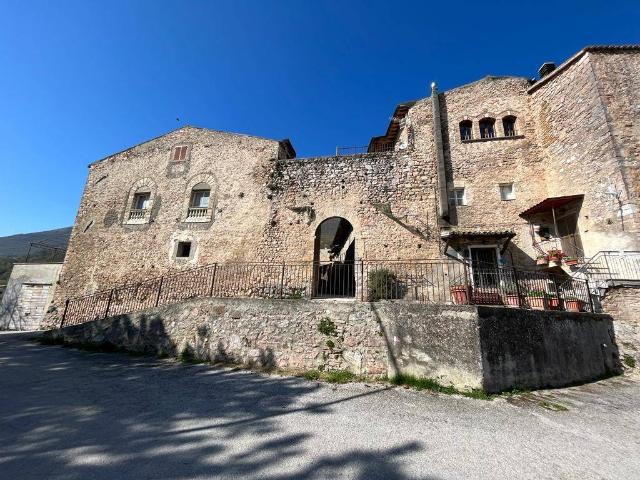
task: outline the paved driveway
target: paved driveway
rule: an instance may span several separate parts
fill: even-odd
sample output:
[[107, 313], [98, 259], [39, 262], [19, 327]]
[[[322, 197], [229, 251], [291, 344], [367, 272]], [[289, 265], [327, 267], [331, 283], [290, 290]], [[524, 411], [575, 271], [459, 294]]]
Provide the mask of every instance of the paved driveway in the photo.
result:
[[[334, 387], [298, 379], [199, 366], [186, 366], [166, 361], [115, 354], [91, 353], [54, 346], [43, 347], [28, 341], [28, 335], [0, 334], [0, 479], [202, 479], [206, 478], [329, 479], [526, 478], [640, 478], [640, 382], [625, 377], [561, 391], [486, 401], [359, 384]], [[547, 410], [558, 405], [568, 408], [564, 411]]]

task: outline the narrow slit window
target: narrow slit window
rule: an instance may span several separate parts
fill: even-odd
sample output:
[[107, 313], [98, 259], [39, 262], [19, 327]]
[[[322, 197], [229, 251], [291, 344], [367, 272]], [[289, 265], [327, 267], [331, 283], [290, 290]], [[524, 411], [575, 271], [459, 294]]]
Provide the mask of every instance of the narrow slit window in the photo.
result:
[[484, 139], [495, 138], [495, 119], [491, 118], [486, 118], [479, 121], [480, 131], [480, 137]]
[[503, 121], [503, 125], [504, 135], [507, 137], [517, 136], [516, 125], [516, 117], [511, 115], [503, 118], [502, 123]]
[[178, 242], [176, 254], [176, 258], [188, 258], [190, 257], [192, 245], [191, 242]]
[[459, 123], [461, 140], [470, 140], [473, 138], [472, 129], [472, 122], [469, 120], [465, 120]]

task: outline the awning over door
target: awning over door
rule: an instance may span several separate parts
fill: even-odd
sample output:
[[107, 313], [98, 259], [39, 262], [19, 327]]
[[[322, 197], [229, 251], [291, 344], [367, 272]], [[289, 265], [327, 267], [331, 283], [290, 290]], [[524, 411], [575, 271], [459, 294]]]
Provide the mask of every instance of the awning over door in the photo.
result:
[[583, 199], [584, 195], [580, 194], [581, 195], [575, 195], [556, 197], [550, 197], [542, 201], [519, 214], [519, 216], [524, 218], [536, 214], [550, 211], [550, 210], [559, 208], [573, 201]]
[[445, 252], [448, 247], [456, 247], [474, 244], [486, 244], [491, 243], [499, 245], [502, 252], [505, 250], [509, 242], [516, 234], [510, 230], [494, 230], [452, 229], [441, 231], [441, 237], [445, 242]]

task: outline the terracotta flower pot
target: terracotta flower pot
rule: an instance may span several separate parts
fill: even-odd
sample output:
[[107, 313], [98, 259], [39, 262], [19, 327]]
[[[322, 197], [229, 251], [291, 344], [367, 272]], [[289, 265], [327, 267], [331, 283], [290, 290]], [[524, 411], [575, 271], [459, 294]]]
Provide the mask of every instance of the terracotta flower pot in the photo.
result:
[[530, 296], [528, 299], [529, 304], [532, 309], [541, 310], [545, 310], [548, 306], [548, 298], [545, 296], [541, 296], [537, 297]]
[[507, 305], [510, 307], [514, 307], [516, 308], [520, 306], [519, 297], [517, 294], [507, 294], [506, 297]]
[[548, 308], [551, 310], [560, 310], [561, 300], [556, 297], [551, 297], [549, 298], [548, 299]]
[[455, 304], [460, 305], [464, 305], [469, 304], [469, 299], [471, 296], [471, 286], [459, 285], [455, 285], [450, 287], [451, 296]]
[[565, 302], [566, 309], [567, 311], [576, 312], [583, 312], [585, 309], [585, 302], [581, 300], [577, 299], [566, 299]]

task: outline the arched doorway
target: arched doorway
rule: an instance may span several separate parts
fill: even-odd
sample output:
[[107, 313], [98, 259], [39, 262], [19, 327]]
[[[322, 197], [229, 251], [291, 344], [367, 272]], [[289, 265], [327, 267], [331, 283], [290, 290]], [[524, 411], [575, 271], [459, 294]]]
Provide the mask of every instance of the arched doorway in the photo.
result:
[[341, 217], [330, 217], [319, 224], [315, 233], [314, 256], [314, 297], [355, 297], [355, 239], [353, 227], [350, 222]]

